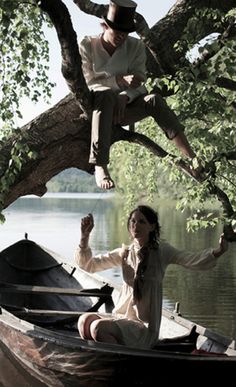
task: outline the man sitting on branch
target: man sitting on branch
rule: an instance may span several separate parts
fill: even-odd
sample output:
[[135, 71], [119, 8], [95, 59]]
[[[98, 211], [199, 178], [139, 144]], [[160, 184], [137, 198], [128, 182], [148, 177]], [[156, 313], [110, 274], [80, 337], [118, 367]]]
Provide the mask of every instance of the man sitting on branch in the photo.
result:
[[91, 129], [91, 146], [89, 162], [95, 166], [95, 177], [98, 188], [109, 189], [116, 187], [111, 177], [108, 170], [110, 148], [112, 139], [112, 132], [118, 124], [124, 126], [131, 125], [149, 116], [153, 117], [156, 122], [164, 132], [168, 139], [173, 141], [175, 145], [183, 154], [191, 159], [196, 157], [184, 133], [184, 128], [173, 111], [169, 107], [160, 94], [154, 93], [149, 95], [144, 84], [146, 80], [146, 55], [145, 46], [141, 40], [128, 34], [135, 31], [134, 17], [137, 5], [133, 0], [114, 0], [110, 2], [107, 14], [103, 18], [102, 26], [103, 32], [97, 36], [85, 36], [80, 43], [79, 47], [82, 60], [82, 68], [86, 82], [93, 95], [93, 103]]

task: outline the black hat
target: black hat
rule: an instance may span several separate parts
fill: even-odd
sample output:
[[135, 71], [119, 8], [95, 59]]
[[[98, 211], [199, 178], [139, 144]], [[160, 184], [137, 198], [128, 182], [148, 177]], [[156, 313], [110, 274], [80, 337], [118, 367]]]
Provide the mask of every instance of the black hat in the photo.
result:
[[114, 0], [110, 2], [108, 10], [107, 15], [103, 17], [103, 18], [109, 27], [116, 30], [129, 33], [129, 32], [133, 32], [135, 31], [134, 16], [137, 5], [134, 1], [130, 0]]

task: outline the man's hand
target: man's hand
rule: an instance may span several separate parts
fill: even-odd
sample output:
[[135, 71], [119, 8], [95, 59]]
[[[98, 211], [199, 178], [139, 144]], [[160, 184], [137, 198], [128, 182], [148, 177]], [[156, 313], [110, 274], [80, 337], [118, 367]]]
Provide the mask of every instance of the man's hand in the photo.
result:
[[121, 89], [134, 88], [140, 87], [143, 81], [144, 81], [141, 76], [133, 74], [128, 74], [130, 75], [118, 75], [116, 76], [116, 80], [118, 84]]
[[123, 76], [123, 81], [127, 88], [128, 87], [132, 88], [136, 88], [140, 86], [141, 86], [142, 80], [140, 76], [136, 75], [125, 75], [127, 76]]

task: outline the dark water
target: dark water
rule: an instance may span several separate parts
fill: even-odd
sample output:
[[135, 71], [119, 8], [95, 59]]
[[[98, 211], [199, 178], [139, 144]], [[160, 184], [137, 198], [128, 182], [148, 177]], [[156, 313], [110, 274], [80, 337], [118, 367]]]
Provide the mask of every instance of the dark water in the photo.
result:
[[[82, 195], [78, 194], [66, 198], [62, 195], [42, 198], [21, 198], [5, 211], [6, 221], [0, 228], [0, 250], [23, 238], [26, 231], [30, 239], [51, 249], [64, 256], [66, 261], [73, 262], [74, 251], [79, 242], [80, 232], [80, 218], [90, 212], [93, 212], [95, 220], [95, 228], [91, 236], [91, 247], [96, 253], [112, 249], [129, 241], [125, 222], [120, 220], [124, 218], [122, 203], [118, 202], [108, 195], [102, 194]], [[167, 271], [164, 283], [164, 306], [172, 310], [176, 302], [180, 302], [180, 310], [183, 316], [216, 331], [236, 339], [236, 244], [231, 244], [228, 252], [220, 258], [217, 265], [213, 270], [202, 272], [195, 272], [173, 265]], [[219, 237], [222, 230], [220, 226], [214, 229], [205, 230], [194, 233], [186, 233], [186, 219], [190, 214], [178, 213], [169, 203], [161, 202], [155, 205], [151, 204], [159, 213], [162, 237], [178, 248], [194, 250], [217, 246]], [[37, 386], [35, 380], [29, 380], [23, 370], [19, 368], [6, 350], [0, 349], [0, 386], [9, 387], [20, 387]], [[121, 281], [120, 273], [117, 269], [105, 273], [117, 281]]]

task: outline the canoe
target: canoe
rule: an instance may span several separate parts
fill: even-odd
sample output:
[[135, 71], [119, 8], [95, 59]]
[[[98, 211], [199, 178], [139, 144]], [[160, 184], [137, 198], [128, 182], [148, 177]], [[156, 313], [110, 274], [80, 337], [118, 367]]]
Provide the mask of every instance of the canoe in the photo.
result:
[[161, 335], [165, 339], [154, 349], [146, 350], [105, 343], [98, 343], [80, 338], [77, 328], [78, 317], [85, 311], [99, 312], [110, 315], [114, 306], [113, 301], [119, 286], [96, 274], [89, 274], [75, 266], [68, 264], [61, 256], [26, 238], [10, 246], [0, 252], [0, 344], [18, 364], [18, 369], [29, 374], [43, 386], [69, 386], [98, 387], [121, 386], [122, 382], [132, 386], [154, 386], [161, 382], [168, 386], [179, 382], [181, 386], [206, 385], [214, 380], [223, 377], [226, 386], [235, 386], [236, 349], [234, 340], [212, 331], [182, 317], [178, 310], [172, 311], [163, 309]]

